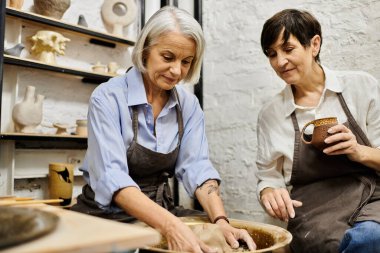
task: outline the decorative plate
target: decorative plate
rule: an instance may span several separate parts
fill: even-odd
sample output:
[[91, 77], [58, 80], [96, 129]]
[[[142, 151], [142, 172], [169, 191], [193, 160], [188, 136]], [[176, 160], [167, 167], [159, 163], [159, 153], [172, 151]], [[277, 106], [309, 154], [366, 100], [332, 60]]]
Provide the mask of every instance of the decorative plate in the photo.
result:
[[55, 229], [58, 223], [59, 217], [55, 214], [37, 209], [20, 207], [0, 207], [0, 249], [10, 246], [20, 244], [47, 234]]

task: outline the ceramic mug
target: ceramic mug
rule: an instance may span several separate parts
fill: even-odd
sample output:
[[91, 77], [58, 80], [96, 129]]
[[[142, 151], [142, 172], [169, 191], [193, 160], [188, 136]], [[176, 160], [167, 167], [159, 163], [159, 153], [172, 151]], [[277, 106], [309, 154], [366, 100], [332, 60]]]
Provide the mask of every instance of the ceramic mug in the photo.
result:
[[[337, 118], [335, 117], [327, 117], [329, 118], [324, 118], [316, 119], [307, 123], [306, 123], [301, 132], [301, 137], [302, 141], [306, 144], [310, 144], [317, 148], [317, 149], [322, 150], [327, 147], [331, 145], [332, 144], [326, 144], [324, 141], [326, 138], [332, 135], [327, 132], [329, 128], [338, 124]], [[305, 132], [306, 128], [311, 125], [315, 126], [314, 127], [310, 142], [309, 140], [305, 140]]]
[[87, 120], [83, 119], [84, 120], [76, 120], [77, 127], [76, 128], [76, 135], [78, 135], [87, 137], [88, 133], [87, 128]]
[[49, 163], [49, 178], [48, 182], [49, 190], [49, 198], [54, 199], [63, 199], [63, 202], [59, 202], [61, 206], [65, 206], [70, 204], [72, 199], [73, 188], [74, 176], [74, 164], [66, 163]]

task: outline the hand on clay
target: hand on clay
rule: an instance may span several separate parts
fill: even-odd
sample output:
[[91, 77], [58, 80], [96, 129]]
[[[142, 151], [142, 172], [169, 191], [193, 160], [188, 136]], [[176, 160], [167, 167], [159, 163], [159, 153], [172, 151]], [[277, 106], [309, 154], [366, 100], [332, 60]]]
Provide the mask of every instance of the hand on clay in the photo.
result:
[[251, 251], [256, 250], [257, 247], [251, 236], [249, 234], [247, 230], [243, 229], [239, 229], [232, 226], [224, 220], [218, 220], [216, 224], [218, 225], [223, 234], [225, 238], [225, 239], [232, 248], [235, 249], [239, 248], [239, 242], [238, 240], [244, 241], [247, 245], [249, 250]]
[[235, 249], [239, 248], [238, 240], [242, 240], [246, 242], [248, 247], [251, 251], [256, 249], [256, 246], [252, 238], [245, 229], [238, 229], [231, 226], [227, 223], [221, 223], [219, 224], [214, 224], [208, 223], [191, 226], [191, 228], [197, 237], [203, 242], [209, 246], [216, 249], [218, 253], [228, 252], [227, 253], [236, 251]]
[[166, 228], [165, 233], [163, 233], [166, 238], [169, 250], [184, 252], [203, 253], [217, 253], [216, 249], [208, 245], [201, 240], [193, 233], [189, 227], [179, 220], [173, 224], [171, 224]]
[[190, 226], [190, 227], [196, 236], [203, 242], [207, 245], [212, 248], [215, 248], [217, 253], [221, 253], [225, 252], [228, 253], [233, 251], [232, 247], [227, 243], [222, 231], [218, 225], [209, 223], [203, 223], [205, 224], [201, 224]]

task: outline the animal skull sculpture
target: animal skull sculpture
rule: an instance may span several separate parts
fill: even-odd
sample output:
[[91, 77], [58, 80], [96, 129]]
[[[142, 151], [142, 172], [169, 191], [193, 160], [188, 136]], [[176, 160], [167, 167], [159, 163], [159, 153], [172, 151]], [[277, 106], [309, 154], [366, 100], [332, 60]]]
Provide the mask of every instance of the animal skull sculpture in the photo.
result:
[[34, 35], [30, 39], [33, 44], [31, 48], [31, 53], [36, 56], [37, 59], [47, 64], [56, 64], [56, 58], [55, 60], [56, 55], [64, 55], [66, 47], [66, 42], [69, 42], [70, 40], [61, 34], [57, 32], [45, 30], [40, 30]]

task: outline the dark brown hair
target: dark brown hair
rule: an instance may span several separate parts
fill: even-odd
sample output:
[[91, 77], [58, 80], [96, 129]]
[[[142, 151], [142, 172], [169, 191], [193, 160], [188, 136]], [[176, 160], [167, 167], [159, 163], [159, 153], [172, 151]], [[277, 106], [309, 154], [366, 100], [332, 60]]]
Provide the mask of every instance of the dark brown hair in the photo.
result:
[[[304, 47], [310, 46], [311, 39], [316, 35], [319, 35], [321, 39], [321, 46], [322, 44], [322, 35], [321, 28], [320, 24], [315, 17], [308, 12], [295, 9], [286, 9], [277, 13], [265, 22], [261, 35], [261, 45], [263, 52], [267, 57], [268, 55], [267, 51], [272, 44], [276, 42], [276, 41], [284, 28], [283, 39], [285, 44], [291, 35], [295, 36]], [[315, 58], [317, 62], [320, 62], [319, 55], [319, 51]]]

